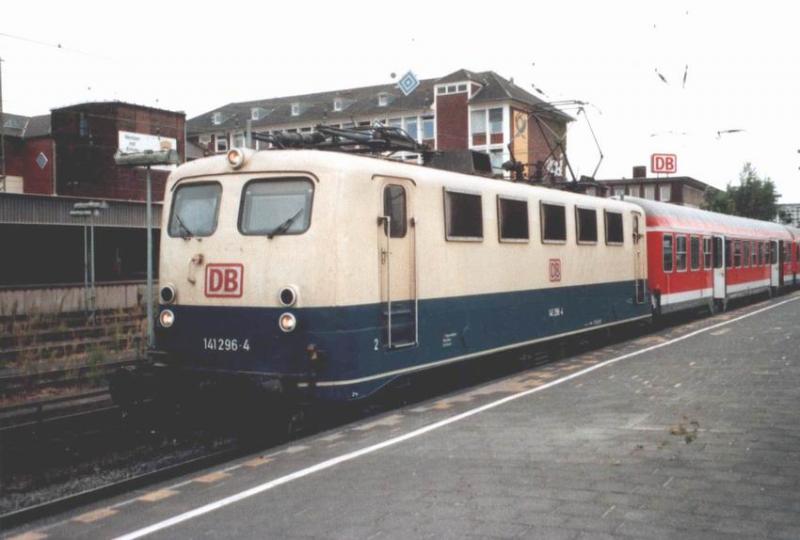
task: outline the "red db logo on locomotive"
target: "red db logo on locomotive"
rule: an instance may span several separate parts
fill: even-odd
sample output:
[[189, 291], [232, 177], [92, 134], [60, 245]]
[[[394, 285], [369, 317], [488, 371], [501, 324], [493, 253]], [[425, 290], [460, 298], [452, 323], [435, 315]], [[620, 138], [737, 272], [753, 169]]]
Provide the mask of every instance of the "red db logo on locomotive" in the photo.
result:
[[243, 264], [206, 264], [205, 281], [205, 295], [208, 297], [241, 297], [243, 293]]

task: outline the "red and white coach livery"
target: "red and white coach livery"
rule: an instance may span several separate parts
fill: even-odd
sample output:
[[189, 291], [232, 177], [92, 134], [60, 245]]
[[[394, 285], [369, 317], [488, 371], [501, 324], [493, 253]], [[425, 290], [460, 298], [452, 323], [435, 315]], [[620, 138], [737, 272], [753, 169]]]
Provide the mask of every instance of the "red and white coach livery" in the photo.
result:
[[646, 213], [648, 261], [648, 282], [656, 314], [705, 305], [711, 310], [725, 309], [729, 299], [762, 293], [772, 293], [783, 286], [793, 284], [795, 279], [797, 245], [789, 229], [783, 225], [636, 198], [625, 198], [642, 207]]

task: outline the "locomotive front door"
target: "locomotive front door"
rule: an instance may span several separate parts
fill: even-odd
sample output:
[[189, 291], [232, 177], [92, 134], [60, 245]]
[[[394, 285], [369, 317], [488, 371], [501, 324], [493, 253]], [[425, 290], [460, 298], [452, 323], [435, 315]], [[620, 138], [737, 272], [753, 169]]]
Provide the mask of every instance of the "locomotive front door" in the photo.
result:
[[646, 280], [644, 279], [645, 273], [645, 258], [642, 252], [644, 244], [643, 240], [644, 236], [641, 230], [641, 213], [632, 211], [633, 224], [634, 269], [635, 287], [635, 302], [639, 304], [644, 303], [645, 297]]
[[726, 256], [725, 249], [726, 243], [722, 236], [713, 236], [713, 299], [723, 304], [725, 303], [726, 295], [726, 271], [725, 264]]
[[381, 193], [378, 223], [378, 251], [380, 270], [382, 343], [385, 348], [393, 349], [417, 345], [418, 339], [416, 245], [416, 223], [413, 216], [414, 184], [411, 180], [395, 178], [379, 177], [381, 184]]

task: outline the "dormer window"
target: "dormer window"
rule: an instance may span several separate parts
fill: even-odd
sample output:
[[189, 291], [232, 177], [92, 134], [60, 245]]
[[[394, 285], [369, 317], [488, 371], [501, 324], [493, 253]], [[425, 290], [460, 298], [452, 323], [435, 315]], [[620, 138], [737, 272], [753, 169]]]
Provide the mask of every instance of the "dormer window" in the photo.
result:
[[389, 95], [385, 93], [382, 93], [378, 95], [378, 106], [384, 107], [388, 105], [389, 99]]
[[336, 98], [333, 103], [333, 110], [337, 112], [342, 110], [343, 108], [343, 100], [340, 98]]
[[291, 116], [299, 116], [301, 108], [299, 103], [292, 103], [291, 106]]
[[212, 116], [212, 123], [215, 125], [220, 125], [222, 122], [222, 113], [220, 112], [214, 112]]
[[261, 113], [262, 109], [258, 107], [253, 107], [255, 108], [251, 108], [251, 120], [260, 120], [261, 118]]

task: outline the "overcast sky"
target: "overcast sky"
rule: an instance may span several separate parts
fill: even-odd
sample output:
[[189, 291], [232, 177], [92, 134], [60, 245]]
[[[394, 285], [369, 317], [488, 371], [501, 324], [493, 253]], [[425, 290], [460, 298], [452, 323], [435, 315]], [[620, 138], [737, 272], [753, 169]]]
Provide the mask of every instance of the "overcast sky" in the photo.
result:
[[[743, 163], [750, 160], [761, 174], [773, 178], [785, 202], [800, 202], [800, 42], [797, 11], [792, 2], [693, 2], [678, 0], [655, 2], [453, 2], [448, 8], [435, 2], [247, 2], [213, 3], [143, 2], [4, 2], [0, 24], [4, 111], [27, 115], [44, 114], [51, 108], [91, 100], [119, 100], [184, 111], [191, 117], [231, 102], [393, 82], [390, 74], [412, 70], [420, 78], [438, 77], [458, 69], [493, 70], [530, 90], [533, 83], [552, 100], [576, 99], [591, 103], [586, 112], [605, 156], [597, 178], [630, 177], [632, 165], [647, 164], [653, 151], [678, 154], [678, 172], [722, 188], [737, 179]], [[570, 127], [568, 153], [577, 174], [591, 174], [599, 155], [582, 114]], [[744, 132], [717, 134], [728, 129]]]

